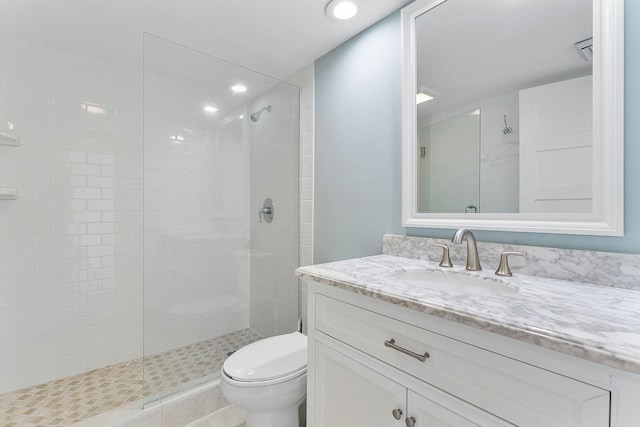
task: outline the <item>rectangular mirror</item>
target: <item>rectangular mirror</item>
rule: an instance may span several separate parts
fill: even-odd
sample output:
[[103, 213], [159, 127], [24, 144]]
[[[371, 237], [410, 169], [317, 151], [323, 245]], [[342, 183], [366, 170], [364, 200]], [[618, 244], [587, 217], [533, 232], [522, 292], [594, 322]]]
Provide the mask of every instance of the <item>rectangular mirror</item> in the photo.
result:
[[518, 2], [510, 0], [419, 0], [403, 9], [403, 225], [407, 227], [455, 228], [465, 225], [477, 229], [555, 233], [609, 235], [623, 235], [623, 0], [542, 0]]

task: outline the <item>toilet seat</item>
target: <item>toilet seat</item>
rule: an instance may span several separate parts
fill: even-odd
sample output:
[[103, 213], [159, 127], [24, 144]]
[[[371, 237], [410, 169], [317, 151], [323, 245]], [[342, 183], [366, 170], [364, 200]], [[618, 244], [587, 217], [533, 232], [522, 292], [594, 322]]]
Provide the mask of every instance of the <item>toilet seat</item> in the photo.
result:
[[294, 378], [306, 372], [307, 362], [307, 337], [299, 332], [294, 332], [289, 334], [276, 336], [264, 339], [245, 346], [228, 357], [223, 365], [223, 373], [231, 380], [236, 383], [243, 383], [248, 386], [251, 384], [258, 385], [272, 384]]

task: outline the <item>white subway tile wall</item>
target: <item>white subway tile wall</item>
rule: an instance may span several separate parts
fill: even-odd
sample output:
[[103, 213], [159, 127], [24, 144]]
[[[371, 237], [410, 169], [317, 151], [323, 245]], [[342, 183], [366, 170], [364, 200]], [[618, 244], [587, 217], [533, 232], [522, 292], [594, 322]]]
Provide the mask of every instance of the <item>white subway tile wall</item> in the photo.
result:
[[17, 187], [19, 196], [18, 200], [0, 201], [0, 393], [140, 357], [142, 353], [142, 149], [142, 72], [118, 65], [73, 54], [14, 38], [0, 37], [0, 130], [20, 134], [20, 146], [0, 146], [0, 186]]

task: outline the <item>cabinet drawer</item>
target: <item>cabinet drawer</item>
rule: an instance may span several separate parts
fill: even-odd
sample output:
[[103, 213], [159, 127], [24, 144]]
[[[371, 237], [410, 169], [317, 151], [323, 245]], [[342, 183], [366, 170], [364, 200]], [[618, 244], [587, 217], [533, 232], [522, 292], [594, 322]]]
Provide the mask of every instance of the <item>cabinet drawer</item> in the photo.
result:
[[[606, 390], [455, 340], [397, 320], [320, 294], [316, 294], [316, 329], [357, 349], [510, 422], [522, 427], [569, 427], [609, 427], [609, 411], [610, 393]], [[392, 340], [394, 344], [418, 355], [429, 354], [424, 362], [400, 350], [384, 345]]]

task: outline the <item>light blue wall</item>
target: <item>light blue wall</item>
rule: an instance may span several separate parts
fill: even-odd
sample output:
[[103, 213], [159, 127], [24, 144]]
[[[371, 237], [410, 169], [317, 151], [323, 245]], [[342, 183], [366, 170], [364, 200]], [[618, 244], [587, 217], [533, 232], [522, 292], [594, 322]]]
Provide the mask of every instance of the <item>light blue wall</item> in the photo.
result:
[[319, 262], [381, 253], [381, 234], [386, 233], [403, 233], [399, 207], [401, 202], [400, 111], [400, 14], [395, 13], [317, 60], [315, 64], [315, 116], [314, 261]]
[[[396, 12], [316, 61], [315, 233], [314, 237], [315, 263], [380, 253], [382, 233], [391, 233], [448, 238], [454, 230], [401, 228], [400, 197], [401, 187], [400, 164], [401, 138], [400, 14]], [[502, 232], [475, 232], [477, 240], [504, 243], [629, 253], [640, 253], [640, 168], [637, 164], [640, 159], [640, 28], [634, 24], [640, 17], [640, 1], [626, 0], [625, 8], [625, 237], [605, 237]]]

